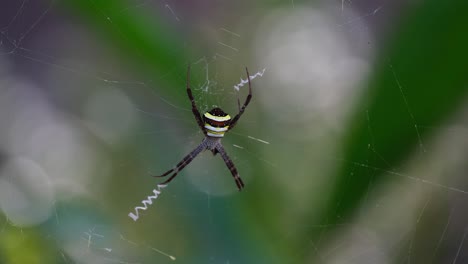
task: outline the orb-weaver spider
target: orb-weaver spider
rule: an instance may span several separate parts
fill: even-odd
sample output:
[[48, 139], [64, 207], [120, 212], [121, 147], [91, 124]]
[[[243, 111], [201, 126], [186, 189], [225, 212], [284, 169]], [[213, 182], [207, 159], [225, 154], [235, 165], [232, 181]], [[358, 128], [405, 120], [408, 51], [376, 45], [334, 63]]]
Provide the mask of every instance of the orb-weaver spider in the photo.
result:
[[155, 176], [153, 177], [164, 177], [172, 173], [173, 173], [168, 179], [160, 184], [164, 185], [168, 184], [171, 180], [201, 152], [208, 149], [215, 155], [219, 153], [233, 176], [239, 190], [239, 191], [244, 187], [244, 183], [240, 177], [234, 164], [224, 149], [221, 143], [221, 140], [224, 135], [224, 133], [232, 129], [237, 123], [240, 117], [250, 102], [252, 95], [250, 76], [247, 67], [246, 70], [249, 89], [249, 93], [242, 107], [241, 108], [238, 100], [239, 112], [233, 119], [220, 108], [216, 107], [205, 113], [202, 118], [196, 105], [190, 86], [190, 64], [187, 71], [187, 79], [186, 88], [188, 97], [192, 105], [192, 111], [199, 127], [205, 135], [205, 137], [199, 145], [186, 156], [173, 168], [161, 175]]

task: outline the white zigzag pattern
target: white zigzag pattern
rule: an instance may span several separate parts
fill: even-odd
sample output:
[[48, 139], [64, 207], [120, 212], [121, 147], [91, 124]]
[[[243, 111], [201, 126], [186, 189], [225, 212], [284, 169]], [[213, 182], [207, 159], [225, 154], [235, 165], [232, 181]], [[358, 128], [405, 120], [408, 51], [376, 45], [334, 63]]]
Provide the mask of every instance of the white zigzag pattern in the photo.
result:
[[[238, 92], [240, 88], [241, 87], [248, 83], [248, 80], [243, 80], [241, 77], [241, 82], [239, 84], [235, 85], [234, 86], [234, 87]], [[250, 77], [251, 80], [255, 79], [258, 76], [262, 77], [265, 72], [266, 68], [263, 69], [263, 70], [256, 73], [255, 75], [251, 76]]]
[[161, 192], [161, 189], [166, 187], [168, 185], [157, 185], [157, 189], [155, 189], [153, 190], [154, 196], [148, 196], [147, 199], [142, 201], [143, 206], [139, 206], [135, 207], [135, 211], [128, 214], [128, 216], [134, 220], [135, 221], [137, 221], [139, 217], [139, 210], [147, 210], [148, 206], [152, 204], [152, 200], [156, 200]]

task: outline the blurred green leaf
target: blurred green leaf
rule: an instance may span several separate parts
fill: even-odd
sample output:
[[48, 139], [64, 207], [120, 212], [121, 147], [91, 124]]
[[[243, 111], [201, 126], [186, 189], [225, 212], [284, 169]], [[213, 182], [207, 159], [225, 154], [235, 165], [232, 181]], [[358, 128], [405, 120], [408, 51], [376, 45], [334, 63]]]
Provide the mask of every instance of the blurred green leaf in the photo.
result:
[[[180, 84], [186, 81], [179, 78], [180, 74], [180, 69], [176, 69], [181, 65], [186, 65], [187, 54], [184, 53], [183, 42], [173, 33], [174, 31], [162, 24], [162, 20], [158, 20], [153, 14], [146, 14], [140, 9], [136, 13], [133, 8], [129, 8], [125, 2], [118, 0], [99, 0], [93, 1], [71, 0], [66, 0], [62, 3], [73, 11], [79, 16], [84, 17], [86, 22], [104, 34], [104, 40], [112, 40], [112, 44], [116, 47], [124, 50], [123, 54], [127, 54], [133, 61], [137, 62], [145, 72], [154, 78], [158, 81], [162, 81], [170, 87], [180, 87]], [[164, 73], [164, 80], [157, 80], [157, 78]]]
[[7, 228], [2, 230], [0, 238], [0, 263], [19, 263], [42, 264], [56, 263], [56, 253], [54, 248], [52, 248], [49, 240], [45, 239], [34, 229], [22, 229], [10, 226]]
[[[326, 209], [324, 221], [332, 227], [341, 222], [346, 222], [359, 206], [368, 191], [369, 185], [377, 186], [385, 180], [385, 172], [398, 170], [413, 153], [424, 152], [424, 143], [441, 123], [453, 114], [465, 100], [468, 86], [468, 36], [467, 32], [468, 18], [468, 6], [465, 1], [445, 1], [432, 0], [419, 3], [406, 17], [401, 24], [393, 42], [388, 46], [388, 50], [382, 52], [376, 64], [374, 73], [369, 82], [366, 93], [349, 123], [348, 133], [344, 142], [343, 163], [337, 175], [335, 190]], [[312, 235], [317, 235], [316, 230], [310, 229], [301, 239], [309, 241]]]

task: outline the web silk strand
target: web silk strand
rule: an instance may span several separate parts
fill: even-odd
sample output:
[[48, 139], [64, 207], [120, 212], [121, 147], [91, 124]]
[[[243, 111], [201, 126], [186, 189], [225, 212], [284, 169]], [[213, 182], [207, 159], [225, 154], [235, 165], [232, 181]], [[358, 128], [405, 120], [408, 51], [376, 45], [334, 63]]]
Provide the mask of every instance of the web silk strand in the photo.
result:
[[[240, 86], [241, 87], [248, 83], [248, 79], [245, 80], [241, 78], [241, 82], [236, 85], [234, 85], [234, 88], [238, 91], [240, 90]], [[266, 70], [266, 68], [262, 69], [264, 70], [258, 72], [251, 76], [250, 75], [250, 80], [252, 80], [256, 78], [258, 76], [262, 77]]]
[[151, 197], [151, 195], [147, 197], [147, 199], [142, 201], [143, 206], [137, 206], [134, 208], [134, 212], [131, 212], [127, 215], [133, 220], [136, 222], [139, 218], [139, 212], [140, 210], [143, 211], [148, 209], [148, 206], [152, 204], [154, 199], [155, 201], [161, 193], [161, 189], [165, 188], [168, 185], [163, 185], [159, 184], [156, 189], [153, 189], [154, 196], [153, 194]]

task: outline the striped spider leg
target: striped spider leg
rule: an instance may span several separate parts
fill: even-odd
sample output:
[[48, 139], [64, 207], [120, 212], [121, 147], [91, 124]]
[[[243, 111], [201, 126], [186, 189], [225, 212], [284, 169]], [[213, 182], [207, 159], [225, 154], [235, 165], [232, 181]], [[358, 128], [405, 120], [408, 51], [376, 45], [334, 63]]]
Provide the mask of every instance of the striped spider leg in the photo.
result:
[[201, 116], [194, 99], [190, 86], [190, 64], [187, 71], [187, 81], [186, 86], [187, 94], [192, 106], [192, 112], [194, 115], [197, 123], [205, 136], [202, 142], [186, 156], [173, 168], [160, 175], [153, 177], [165, 177], [172, 173], [172, 174], [168, 179], [161, 183], [162, 185], [166, 185], [175, 178], [177, 174], [195, 158], [200, 153], [205, 150], [210, 150], [215, 155], [219, 153], [233, 177], [239, 190], [239, 191], [245, 186], [233, 162], [228, 155], [222, 145], [221, 140], [226, 132], [230, 130], [235, 126], [251, 100], [252, 93], [250, 77], [247, 67], [246, 70], [249, 88], [249, 94], [241, 108], [238, 101], [239, 108], [239, 112], [233, 119], [220, 108], [216, 107], [205, 113]]

